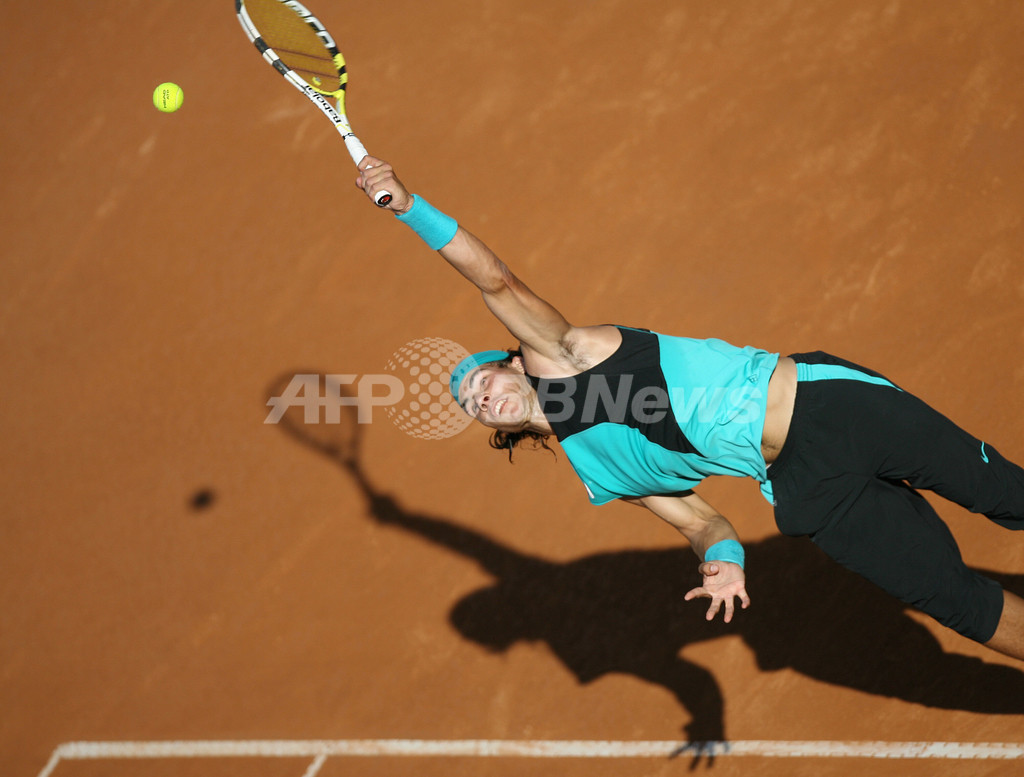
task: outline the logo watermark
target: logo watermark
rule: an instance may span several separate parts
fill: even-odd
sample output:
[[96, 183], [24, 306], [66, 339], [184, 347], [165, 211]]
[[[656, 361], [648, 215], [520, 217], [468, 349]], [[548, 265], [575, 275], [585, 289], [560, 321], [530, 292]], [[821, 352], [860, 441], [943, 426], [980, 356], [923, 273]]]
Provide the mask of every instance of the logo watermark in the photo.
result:
[[761, 419], [764, 394], [756, 385], [745, 384], [738, 387], [677, 387], [647, 386], [633, 387], [635, 375], [627, 374], [613, 376], [598, 374], [590, 376], [582, 392], [579, 388], [579, 379], [574, 377], [545, 381], [538, 393], [547, 421], [557, 424], [575, 418], [580, 424], [589, 425], [605, 422], [643, 426], [662, 423], [670, 414], [681, 424], [694, 421], [706, 425], [728, 422], [751, 424]]
[[[267, 404], [271, 409], [263, 423], [278, 424], [288, 409], [302, 408], [304, 424], [341, 424], [343, 407], [353, 407], [358, 424], [371, 423], [377, 407], [402, 431], [416, 438], [436, 440], [452, 437], [470, 426], [474, 420], [457, 405], [449, 390], [451, 372], [470, 353], [459, 344], [444, 338], [432, 337], [410, 341], [396, 351], [386, 363], [383, 373], [374, 374], [295, 374], [279, 396], [269, 398]], [[658, 425], [671, 418], [684, 430], [694, 425], [707, 427], [727, 423], [753, 425], [763, 421], [765, 399], [757, 373], [724, 386], [702, 387], [634, 386], [635, 374], [616, 375], [595, 374], [544, 381], [538, 395], [548, 421], [555, 424], [571, 420], [584, 425], [614, 423], [640, 427]]]
[[398, 428], [410, 435], [422, 439], [442, 439], [454, 436], [468, 427], [473, 421], [456, 403], [450, 392], [449, 386], [452, 372], [459, 363], [471, 354], [460, 345], [442, 338], [423, 338], [408, 343], [397, 351], [387, 363], [386, 370], [406, 387], [405, 395], [397, 402], [386, 407], [386, 414]]
[[470, 353], [459, 344], [443, 338], [431, 337], [411, 341], [395, 352], [387, 362], [383, 373], [362, 375], [350, 374], [295, 374], [279, 396], [268, 399], [269, 411], [264, 424], [278, 424], [290, 408], [302, 408], [304, 424], [340, 424], [343, 407], [354, 407], [358, 424], [372, 423], [375, 408], [380, 408], [397, 427], [411, 436], [423, 439], [444, 439], [458, 434], [472, 423], [472, 419], [458, 407], [449, 390], [451, 371]]

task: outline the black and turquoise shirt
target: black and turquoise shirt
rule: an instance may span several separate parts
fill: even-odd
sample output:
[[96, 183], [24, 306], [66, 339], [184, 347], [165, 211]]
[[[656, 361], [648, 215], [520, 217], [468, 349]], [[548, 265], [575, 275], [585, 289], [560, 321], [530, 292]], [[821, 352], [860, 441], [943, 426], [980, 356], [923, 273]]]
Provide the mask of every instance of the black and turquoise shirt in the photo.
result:
[[751, 477], [766, 483], [766, 465], [760, 448], [767, 404], [768, 384], [780, 356], [752, 347], [738, 348], [720, 340], [672, 337], [640, 329], [619, 327], [623, 342], [612, 356], [589, 370], [569, 378], [549, 379], [529, 377], [554, 433], [594, 504], [603, 504], [618, 498], [680, 493], [692, 489], [706, 477], [716, 475]]

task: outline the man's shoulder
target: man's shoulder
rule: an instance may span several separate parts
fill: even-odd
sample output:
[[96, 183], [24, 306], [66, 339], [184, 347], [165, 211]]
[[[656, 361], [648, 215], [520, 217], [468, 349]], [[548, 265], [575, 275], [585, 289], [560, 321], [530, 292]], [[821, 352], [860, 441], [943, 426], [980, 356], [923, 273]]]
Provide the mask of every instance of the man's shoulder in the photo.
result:
[[531, 349], [524, 344], [523, 349], [524, 361], [529, 374], [538, 378], [559, 378], [570, 377], [585, 371], [606, 360], [618, 350], [622, 342], [622, 335], [618, 327], [611, 325], [597, 325], [599, 326], [571, 327], [560, 342], [557, 354], [545, 355]]

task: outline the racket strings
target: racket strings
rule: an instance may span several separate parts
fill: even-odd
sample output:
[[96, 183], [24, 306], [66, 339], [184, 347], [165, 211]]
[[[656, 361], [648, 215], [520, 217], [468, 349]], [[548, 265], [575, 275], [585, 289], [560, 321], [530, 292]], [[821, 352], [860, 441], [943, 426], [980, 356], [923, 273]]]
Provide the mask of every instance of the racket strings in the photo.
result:
[[278, 0], [246, 0], [246, 8], [264, 43], [272, 49], [284, 63], [316, 90], [331, 95], [343, 89], [347, 80], [341, 55], [331, 51], [313, 29], [296, 13]]

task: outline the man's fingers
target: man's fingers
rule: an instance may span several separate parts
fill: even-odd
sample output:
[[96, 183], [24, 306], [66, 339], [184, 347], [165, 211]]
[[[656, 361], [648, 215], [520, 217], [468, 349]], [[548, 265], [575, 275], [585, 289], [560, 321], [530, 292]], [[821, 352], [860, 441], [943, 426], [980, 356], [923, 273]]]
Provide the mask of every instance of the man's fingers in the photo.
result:
[[360, 174], [357, 179], [357, 186], [365, 190], [372, 180], [376, 181], [383, 174], [391, 169], [389, 165], [381, 160], [367, 155], [361, 160], [357, 166], [360, 171]]
[[704, 588], [695, 588], [687, 592], [684, 596], [684, 601], [689, 601], [696, 598], [708, 595]]
[[387, 182], [391, 177], [390, 172], [391, 168], [385, 164], [366, 156], [360, 164], [360, 174], [356, 180], [356, 186], [364, 191], [368, 196], [373, 197], [379, 188], [387, 186]]
[[724, 622], [727, 623], [731, 622], [733, 617], [735, 608], [733, 599], [731, 596], [725, 599]]
[[377, 167], [386, 164], [381, 160], [366, 154], [360, 161], [357, 166], [360, 170], [364, 170]]
[[710, 598], [711, 602], [706, 614], [706, 621], [712, 621], [722, 610], [724, 623], [729, 623], [734, 618], [736, 607], [734, 596], [739, 598], [741, 608], [746, 609], [750, 604], [750, 599], [745, 590], [725, 596], [711, 592], [706, 587], [699, 587], [690, 590], [684, 594], [684, 601], [690, 601], [697, 598]]
[[706, 617], [706, 621], [713, 621], [720, 608], [721, 600], [716, 599], [712, 598], [712, 602], [707, 612]]

